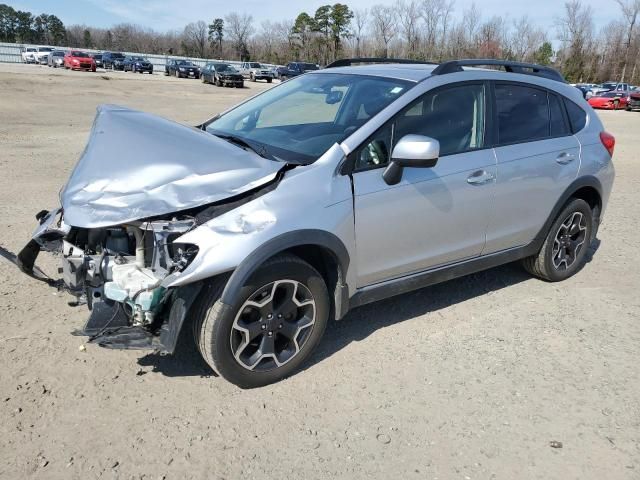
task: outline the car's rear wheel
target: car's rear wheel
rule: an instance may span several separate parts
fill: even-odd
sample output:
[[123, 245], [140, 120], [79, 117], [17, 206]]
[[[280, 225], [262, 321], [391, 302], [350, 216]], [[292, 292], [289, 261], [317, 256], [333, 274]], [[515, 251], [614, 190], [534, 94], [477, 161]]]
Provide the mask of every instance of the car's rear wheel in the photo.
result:
[[321, 276], [313, 267], [296, 256], [288, 255], [278, 255], [266, 263], [256, 271], [227, 306], [218, 301], [226, 283], [226, 278], [212, 280], [206, 285], [193, 309], [194, 338], [205, 361], [218, 373], [226, 379], [242, 388], [250, 388], [262, 386], [278, 381], [290, 375], [300, 367], [320, 341], [327, 323], [329, 312], [329, 298], [326, 286]]
[[272, 78], [268, 78], [267, 81], [267, 83], [272, 83]]
[[526, 270], [533, 275], [551, 282], [560, 281], [570, 277], [580, 270], [586, 262], [586, 255], [591, 242], [594, 225], [592, 209], [583, 199], [572, 199], [563, 209], [551, 227], [540, 251], [535, 255], [523, 260], [523, 264]]

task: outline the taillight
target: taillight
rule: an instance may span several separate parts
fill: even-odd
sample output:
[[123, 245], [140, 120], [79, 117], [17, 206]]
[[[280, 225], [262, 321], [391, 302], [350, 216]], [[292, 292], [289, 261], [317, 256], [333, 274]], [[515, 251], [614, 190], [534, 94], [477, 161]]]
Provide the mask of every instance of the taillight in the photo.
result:
[[612, 135], [606, 132], [601, 132], [600, 134], [600, 138], [603, 145], [609, 153], [611, 157], [612, 156], [613, 156], [615, 145], [615, 137]]

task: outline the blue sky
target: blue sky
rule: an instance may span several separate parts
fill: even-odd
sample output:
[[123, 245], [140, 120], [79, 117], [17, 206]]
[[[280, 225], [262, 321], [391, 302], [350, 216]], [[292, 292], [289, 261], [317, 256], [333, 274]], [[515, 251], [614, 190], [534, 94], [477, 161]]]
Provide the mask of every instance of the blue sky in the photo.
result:
[[[313, 13], [318, 6], [329, 3], [334, 3], [339, 0], [297, 0], [292, 2], [280, 0], [241, 0], [237, 1], [221, 0], [27, 0], [11, 1], [3, 0], [15, 9], [26, 10], [36, 14], [45, 13], [55, 14], [66, 24], [85, 24], [94, 26], [105, 27], [124, 22], [136, 23], [158, 30], [182, 29], [189, 22], [200, 20], [209, 21], [216, 17], [222, 17], [232, 11], [251, 13], [256, 21], [292, 18], [302, 11]], [[554, 19], [562, 13], [563, 0], [478, 0], [476, 4], [482, 12], [484, 17], [498, 15], [513, 18], [526, 14], [538, 24], [549, 30], [551, 37], [555, 37]], [[597, 13], [596, 21], [598, 28], [618, 16], [616, 3], [612, 2], [610, 8], [602, 9], [602, 2], [594, 0], [582, 0], [586, 4], [590, 4]], [[365, 8], [375, 3], [392, 4], [392, 0], [341, 0], [352, 8]], [[458, 18], [464, 9], [471, 5], [472, 0], [455, 0], [455, 14]]]

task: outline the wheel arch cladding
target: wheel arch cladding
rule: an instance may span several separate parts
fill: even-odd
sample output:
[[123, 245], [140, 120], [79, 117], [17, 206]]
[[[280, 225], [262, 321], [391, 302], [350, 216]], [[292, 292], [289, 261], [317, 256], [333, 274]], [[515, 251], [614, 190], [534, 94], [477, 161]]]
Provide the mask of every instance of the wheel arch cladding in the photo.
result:
[[602, 210], [602, 185], [597, 177], [589, 175], [577, 179], [570, 184], [556, 203], [547, 220], [534, 241], [538, 249], [546, 237], [551, 226], [563, 208], [571, 198], [579, 198], [585, 200], [590, 206], [594, 212], [594, 224], [592, 240], [595, 236], [600, 219], [599, 214]]
[[343, 242], [335, 235], [329, 232], [321, 230], [307, 229], [285, 233], [266, 242], [245, 258], [232, 273], [221, 296], [221, 302], [229, 306], [242, 287], [254, 272], [269, 259], [284, 252], [294, 254], [314, 267], [322, 276], [332, 297], [331, 313], [335, 319], [342, 318], [348, 309], [348, 288], [345, 281], [350, 262], [349, 254]]

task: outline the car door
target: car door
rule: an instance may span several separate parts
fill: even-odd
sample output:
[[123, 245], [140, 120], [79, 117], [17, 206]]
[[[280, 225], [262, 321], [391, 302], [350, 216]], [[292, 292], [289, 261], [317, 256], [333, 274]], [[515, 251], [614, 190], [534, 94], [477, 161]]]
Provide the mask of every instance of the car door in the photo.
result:
[[577, 176], [580, 164], [580, 145], [577, 139], [572, 135], [562, 97], [555, 93], [532, 85], [509, 82], [495, 82], [495, 103], [497, 138], [495, 150], [498, 166], [498, 176], [496, 185], [495, 204], [487, 233], [486, 254], [529, 244], [539, 232], [562, 194]]
[[[492, 202], [496, 170], [495, 156], [490, 148], [485, 148], [486, 107], [488, 96], [488, 84], [481, 82], [469, 82], [443, 87], [426, 93], [400, 112], [353, 153], [354, 171], [353, 175], [358, 287], [363, 286], [479, 256], [485, 244], [485, 234]], [[440, 142], [440, 157], [434, 168], [405, 168], [401, 181], [395, 185], [387, 185], [381, 176], [394, 146], [406, 134], [417, 134], [432, 137]]]

